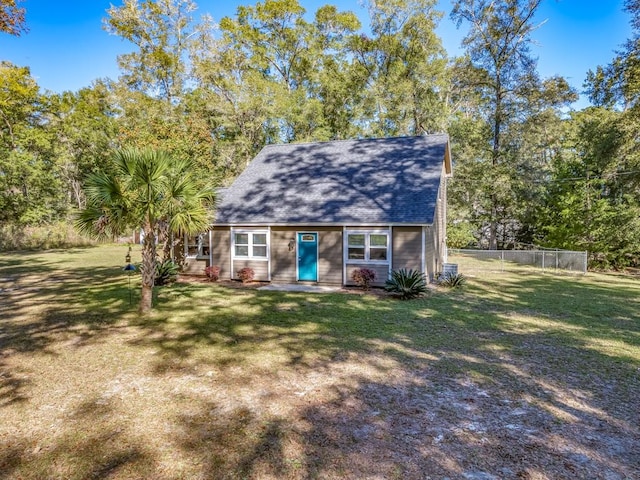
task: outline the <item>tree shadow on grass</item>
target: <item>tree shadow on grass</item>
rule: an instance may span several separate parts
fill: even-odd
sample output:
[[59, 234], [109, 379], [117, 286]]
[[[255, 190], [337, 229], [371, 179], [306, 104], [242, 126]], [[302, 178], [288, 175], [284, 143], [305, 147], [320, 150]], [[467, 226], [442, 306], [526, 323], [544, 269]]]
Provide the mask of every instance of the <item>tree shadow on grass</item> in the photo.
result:
[[126, 278], [118, 268], [76, 268], [71, 271], [40, 272], [36, 281], [26, 281], [0, 293], [0, 382], [0, 407], [28, 400], [28, 382], [20, 372], [11, 367], [7, 360], [10, 355], [17, 353], [41, 353], [56, 356], [56, 350], [63, 343], [69, 348], [77, 348], [99, 341], [107, 335], [113, 335], [122, 327], [126, 326], [123, 321], [132, 307], [129, 306]]
[[68, 415], [65, 423], [53, 440], [44, 440], [32, 436], [5, 438], [0, 441], [0, 478], [54, 478], [77, 479], [127, 478], [152, 478], [155, 467], [154, 456], [142, 441], [130, 436], [127, 432], [127, 425], [115, 414], [114, 409], [100, 398], [94, 398], [84, 402]]
[[58, 339], [58, 335], [78, 329], [78, 334], [87, 336], [119, 321], [129, 309], [128, 294], [126, 278], [119, 269], [107, 268], [78, 268], [70, 272], [60, 272], [49, 278], [43, 277], [36, 283], [16, 287], [11, 291], [2, 294], [2, 302], [0, 306], [0, 315], [3, 319], [0, 335], [0, 349], [9, 348], [14, 351], [46, 351], [49, 344]]
[[0, 408], [27, 401], [28, 397], [25, 390], [26, 390], [30, 382], [19, 372], [12, 371], [12, 369], [0, 358]]
[[[217, 402], [196, 396], [182, 401], [190, 410], [171, 419], [168, 437], [183, 454], [200, 462], [192, 471], [205, 478], [422, 478], [426, 476], [458, 478], [537, 478], [633, 478], [640, 475], [637, 446], [640, 442], [637, 355], [627, 348], [637, 348], [637, 287], [626, 283], [611, 285], [534, 275], [519, 280], [475, 280], [461, 293], [436, 294], [412, 303], [366, 296], [301, 294], [278, 292], [239, 291], [213, 285], [179, 285], [159, 291], [156, 311], [147, 318], [128, 316], [126, 280], [116, 269], [81, 268], [36, 291], [25, 290], [0, 312], [10, 316], [0, 332], [0, 347], [21, 352], [55, 352], [56, 344], [71, 335], [86, 347], [118, 332], [120, 322], [138, 333], [128, 344], [158, 352], [154, 371], [159, 383], [211, 368], [215, 373], [215, 386], [228, 396], [230, 408], [222, 408]], [[0, 463], [8, 473], [39, 472], [44, 476], [56, 465], [63, 465], [70, 478], [114, 477], [135, 478], [156, 476], [155, 455], [141, 439], [123, 429], [114, 410], [89, 401], [79, 407], [52, 446], [33, 454], [36, 447], [28, 438], [11, 438], [0, 447]], [[7, 383], [8, 399], [25, 397], [24, 385]], [[264, 395], [245, 398], [240, 393], [264, 388]], [[278, 413], [271, 402], [283, 402], [288, 413]], [[615, 346], [597, 343], [603, 339]]]
[[[435, 295], [419, 302], [400, 303], [385, 299], [366, 299], [341, 295], [311, 296], [300, 294], [244, 292], [236, 300], [225, 288], [185, 287], [180, 296], [160, 306], [159, 312], [178, 301], [190, 306], [196, 313], [173, 324], [167, 318], [155, 322], [141, 341], [161, 348], [165, 355], [158, 368], [169, 362], [175, 365], [189, 359], [223, 368], [244, 368], [242, 381], [252, 384], [270, 371], [247, 366], [246, 359], [263, 350], [281, 349], [283, 367], [302, 372], [329, 372], [343, 361], [358, 355], [381, 373], [391, 363], [395, 374], [387, 383], [361, 379], [357, 387], [345, 386], [345, 396], [361, 406], [378, 397], [374, 405], [350, 421], [344, 406], [322, 403], [302, 410], [297, 421], [313, 425], [314, 434], [297, 441], [308, 450], [303, 458], [284, 461], [305, 465], [306, 475], [286, 473], [296, 478], [314, 478], [323, 472], [348, 478], [367, 478], [386, 465], [388, 475], [422, 479], [419, 472], [447, 475], [473, 474], [476, 470], [504, 477], [545, 475], [551, 477], [625, 478], [640, 473], [639, 461], [633, 450], [640, 440], [638, 391], [637, 356], [595, 348], [593, 335], [611, 328], [607, 338], [624, 343], [637, 334], [638, 324], [625, 320], [635, 315], [633, 305], [624, 300], [637, 291], [632, 288], [614, 288], [622, 305], [609, 309], [610, 318], [601, 317], [602, 309], [568, 312], [553, 303], [560, 295], [587, 296], [595, 305], [612, 298], [611, 288], [603, 286], [566, 284], [566, 279], [531, 278], [512, 285], [474, 285], [475, 291], [486, 289], [486, 296], [474, 294]], [[522, 324], [514, 313], [553, 321], [552, 327]], [[399, 430], [396, 439], [376, 439], [378, 416], [387, 430]], [[358, 456], [361, 451], [376, 452], [375, 468]], [[219, 354], [206, 359], [198, 358], [198, 349], [212, 347]], [[416, 419], [438, 412], [431, 422], [423, 425]], [[405, 453], [390, 455], [386, 464], [384, 452], [397, 450]], [[297, 431], [298, 426], [288, 425], [284, 431]], [[200, 296], [197, 288], [208, 288], [206, 295]], [[403, 433], [403, 425], [419, 422]], [[352, 425], [340, 431], [335, 430], [344, 423]], [[504, 297], [492, 299], [497, 289]], [[399, 393], [408, 389], [415, 392], [410, 395]], [[449, 418], [443, 427], [439, 418]], [[383, 361], [373, 365], [373, 357]]]
[[[314, 479], [319, 478], [395, 478], [412, 479], [435, 478], [635, 478], [640, 471], [640, 464], [635, 452], [637, 435], [585, 411], [577, 412], [579, 421], [562, 421], [542, 404], [518, 398], [510, 388], [506, 391], [482, 385], [463, 376], [439, 378], [437, 368], [428, 371], [418, 370], [394, 381], [375, 382], [360, 377], [355, 384], [335, 384], [331, 399], [308, 398], [291, 414], [284, 416], [265, 414], [258, 405], [225, 411], [206, 403], [201, 404], [198, 411], [177, 419], [179, 435], [174, 436], [176, 447], [202, 465], [200, 477], [213, 479], [252, 478]], [[527, 388], [512, 377], [516, 387]], [[472, 370], [475, 366], [469, 363], [466, 368]]]
[[224, 411], [216, 404], [209, 402], [201, 402], [196, 410], [176, 417], [177, 430], [174, 440], [175, 446], [184, 452], [196, 463], [200, 465], [201, 478], [222, 479], [271, 477], [272, 478], [286, 478], [289, 467], [285, 461], [284, 447], [282, 443], [287, 434], [284, 430], [285, 421], [281, 419], [270, 419], [262, 418], [246, 407], [239, 407], [229, 411]]
[[[560, 336], [567, 342], [580, 349], [606, 351], [605, 344], [608, 340], [627, 348], [610, 349], [611, 358], [617, 361], [635, 363], [639, 368], [638, 357], [631, 354], [632, 349], [640, 348], [640, 299], [638, 295], [640, 284], [634, 281], [617, 279], [613, 281], [605, 276], [599, 276], [597, 283], [580, 278], [567, 280], [559, 277], [546, 278], [538, 275], [530, 278], [517, 279], [517, 281], [485, 280], [478, 282], [475, 287], [476, 298], [482, 303], [485, 298], [492, 311], [504, 318], [514, 314], [522, 317], [536, 317], [532, 322], [522, 318], [518, 321], [524, 328], [536, 329], [541, 338]], [[483, 308], [479, 303], [478, 308], [481, 312]]]

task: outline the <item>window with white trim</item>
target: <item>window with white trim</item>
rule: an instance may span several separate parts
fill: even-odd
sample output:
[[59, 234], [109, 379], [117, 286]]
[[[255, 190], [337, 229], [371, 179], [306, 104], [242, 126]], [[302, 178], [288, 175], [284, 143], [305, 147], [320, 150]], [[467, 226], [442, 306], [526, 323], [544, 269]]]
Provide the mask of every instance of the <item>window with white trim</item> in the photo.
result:
[[209, 240], [208, 233], [200, 233], [202, 234], [188, 236], [186, 237], [185, 250], [185, 255], [188, 257], [198, 257], [209, 256]]
[[268, 255], [268, 232], [264, 231], [234, 231], [233, 236], [233, 252], [234, 258], [257, 259], [267, 259]]
[[347, 231], [347, 262], [351, 263], [364, 262], [374, 262], [387, 263], [389, 256], [389, 236], [388, 231]]

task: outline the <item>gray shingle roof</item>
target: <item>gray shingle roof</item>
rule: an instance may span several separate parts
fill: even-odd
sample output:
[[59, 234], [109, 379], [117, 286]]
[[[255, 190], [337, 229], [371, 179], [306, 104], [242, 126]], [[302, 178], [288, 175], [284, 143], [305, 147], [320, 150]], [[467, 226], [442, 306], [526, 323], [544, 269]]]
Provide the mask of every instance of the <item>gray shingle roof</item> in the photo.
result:
[[353, 140], [300, 144], [268, 145], [259, 153], [246, 169], [220, 196], [215, 224], [351, 224], [387, 224], [391, 223], [432, 224], [448, 139], [447, 135], [422, 135], [424, 136]]

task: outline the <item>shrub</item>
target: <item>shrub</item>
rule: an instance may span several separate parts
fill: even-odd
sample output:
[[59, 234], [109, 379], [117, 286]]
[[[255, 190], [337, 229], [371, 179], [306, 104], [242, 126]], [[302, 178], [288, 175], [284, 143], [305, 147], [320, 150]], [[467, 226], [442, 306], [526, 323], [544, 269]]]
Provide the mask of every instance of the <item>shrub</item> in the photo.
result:
[[252, 281], [254, 279], [255, 273], [253, 269], [249, 267], [246, 267], [236, 272], [239, 278], [243, 283], [247, 283]]
[[448, 288], [459, 288], [463, 286], [466, 281], [466, 276], [465, 278], [463, 274], [460, 273], [456, 274], [448, 274], [440, 276], [437, 281], [438, 285]]
[[154, 283], [158, 286], [167, 285], [173, 283], [177, 278], [179, 270], [179, 265], [170, 259], [163, 262], [156, 262], [156, 273]]
[[211, 265], [213, 266], [206, 266], [204, 270], [205, 274], [209, 280], [214, 282], [218, 280], [219, 278], [221, 268], [219, 266], [215, 266]]
[[365, 290], [369, 290], [372, 282], [375, 281], [376, 274], [373, 270], [366, 268], [361, 268], [353, 271], [351, 277], [355, 284], [359, 286]]
[[395, 294], [404, 300], [418, 297], [427, 292], [427, 283], [426, 276], [421, 272], [417, 270], [407, 269], [393, 270], [390, 279], [385, 282], [385, 290]]
[[21, 250], [42, 250], [60, 248], [68, 248], [91, 245], [98, 243], [89, 237], [84, 237], [75, 230], [71, 222], [60, 221], [52, 224], [37, 226], [22, 226], [10, 224], [0, 225], [0, 251]]

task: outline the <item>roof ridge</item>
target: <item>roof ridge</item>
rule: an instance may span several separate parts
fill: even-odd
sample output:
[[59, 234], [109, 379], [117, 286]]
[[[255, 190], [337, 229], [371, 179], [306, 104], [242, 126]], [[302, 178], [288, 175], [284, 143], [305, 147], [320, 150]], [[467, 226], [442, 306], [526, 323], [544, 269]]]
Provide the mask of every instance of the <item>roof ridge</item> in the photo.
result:
[[263, 149], [275, 147], [292, 146], [299, 146], [322, 145], [336, 143], [343, 143], [363, 141], [379, 141], [403, 139], [410, 139], [428, 137], [449, 137], [448, 133], [442, 132], [439, 133], [411, 135], [400, 135], [389, 137], [374, 137], [356, 138], [348, 139], [326, 140], [306, 142], [300, 142], [278, 143], [266, 144]]

